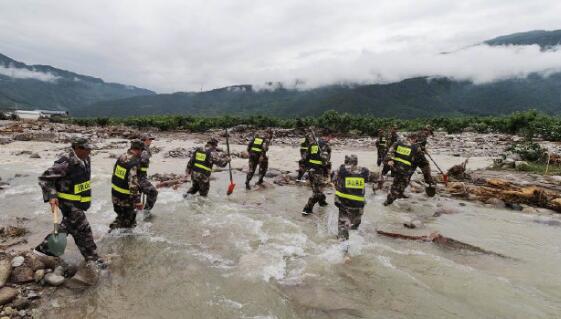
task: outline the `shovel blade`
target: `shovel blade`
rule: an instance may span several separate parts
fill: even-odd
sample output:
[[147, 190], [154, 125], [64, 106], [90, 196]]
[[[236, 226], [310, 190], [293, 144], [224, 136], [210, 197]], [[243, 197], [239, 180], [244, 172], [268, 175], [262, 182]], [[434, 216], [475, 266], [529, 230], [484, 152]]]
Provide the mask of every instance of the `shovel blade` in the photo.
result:
[[65, 233], [53, 233], [51, 234], [50, 234], [47, 240], [47, 247], [50, 253], [53, 255], [58, 257], [63, 255], [67, 244], [67, 237]]
[[232, 182], [231, 181], [228, 187], [227, 194], [227, 195], [231, 195], [233, 192], [236, 185]]

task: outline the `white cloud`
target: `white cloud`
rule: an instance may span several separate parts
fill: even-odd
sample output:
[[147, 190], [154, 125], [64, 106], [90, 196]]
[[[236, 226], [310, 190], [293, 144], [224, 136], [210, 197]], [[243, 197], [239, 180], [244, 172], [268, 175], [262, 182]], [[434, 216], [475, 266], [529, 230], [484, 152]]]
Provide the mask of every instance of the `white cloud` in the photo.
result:
[[269, 81], [293, 83], [295, 79], [305, 80], [308, 86], [344, 81], [378, 82], [396, 80], [415, 75], [443, 75], [485, 81], [550, 69], [557, 69], [561, 64], [558, 52], [542, 52], [532, 47], [518, 49], [473, 47], [444, 56], [438, 52], [457, 50], [499, 35], [536, 29], [559, 29], [560, 0], [467, 0], [461, 1], [439, 0], [389, 0], [381, 1], [359, 0], [297, 0], [271, 1], [247, 0], [228, 1], [208, 0], [170, 0], [157, 2], [145, 0], [74, 0], [38, 1], [4, 0], [0, 6], [0, 52], [27, 63], [47, 64], [112, 81], [144, 87], [162, 92], [208, 89], [235, 84], [261, 84]]
[[46, 82], [51, 82], [55, 81], [60, 78], [50, 73], [41, 72], [33, 70], [30, 70], [22, 68], [17, 68], [10, 66], [6, 67], [4, 66], [0, 66], [0, 75], [4, 75], [12, 78], [25, 79], [34, 79]]

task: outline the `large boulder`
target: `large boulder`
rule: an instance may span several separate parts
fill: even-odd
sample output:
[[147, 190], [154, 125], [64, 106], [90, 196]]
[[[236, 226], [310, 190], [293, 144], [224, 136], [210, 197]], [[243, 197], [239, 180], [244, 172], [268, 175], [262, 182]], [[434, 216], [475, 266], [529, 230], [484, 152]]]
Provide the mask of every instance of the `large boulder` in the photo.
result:
[[9, 287], [2, 287], [4, 288], [0, 288], [0, 305], [4, 305], [10, 302], [15, 299], [18, 293], [16, 289]]

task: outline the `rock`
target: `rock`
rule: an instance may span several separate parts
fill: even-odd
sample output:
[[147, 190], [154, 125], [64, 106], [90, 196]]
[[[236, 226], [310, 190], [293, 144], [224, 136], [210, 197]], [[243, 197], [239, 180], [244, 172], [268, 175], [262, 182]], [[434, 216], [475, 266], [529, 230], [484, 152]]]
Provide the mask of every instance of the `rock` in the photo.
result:
[[1, 227], [0, 230], [0, 237], [9, 237], [11, 238], [20, 237], [26, 234], [27, 232], [26, 228], [15, 226], [8, 226], [6, 227]]
[[23, 310], [18, 311], [18, 315], [22, 317], [25, 317], [26, 315], [26, 311], [22, 309]]
[[33, 281], [34, 277], [34, 273], [32, 269], [30, 267], [24, 266], [19, 266], [21, 267], [17, 267], [12, 270], [11, 278], [11, 282], [19, 284], [25, 283]]
[[167, 152], [164, 156], [166, 158], [170, 157], [175, 158], [185, 158], [189, 157], [189, 152], [184, 148], [178, 147]]
[[27, 298], [19, 298], [12, 302], [12, 308], [18, 309], [19, 310], [23, 309], [28, 308], [30, 304], [30, 300]]
[[496, 198], [490, 198], [484, 203], [489, 204], [496, 208], [504, 208], [506, 207], [505, 202], [500, 199]]
[[523, 171], [527, 171], [530, 167], [528, 163], [529, 162], [523, 161], [515, 161], [515, 165], [516, 170]]
[[20, 134], [16, 134], [13, 138], [14, 140], [19, 141], [31, 141], [33, 137], [33, 134], [31, 133], [22, 133]]
[[65, 280], [66, 279], [62, 276], [58, 275], [54, 273], [49, 273], [44, 276], [44, 279], [47, 284], [48, 284], [52, 286], [59, 286], [63, 284]]
[[3, 313], [10, 316], [11, 315], [15, 313], [16, 312], [15, 309], [14, 309], [11, 307], [5, 307]]
[[[4, 288], [0, 288], [0, 305], [4, 305], [12, 301], [16, 297], [18, 293], [16, 289], [9, 287], [2, 287]], [[5, 312], [7, 308], [4, 308]]]
[[34, 280], [37, 284], [38, 283], [44, 278], [45, 274], [45, 270], [43, 269], [38, 269], [40, 270], [36, 270], [34, 274]]
[[4, 286], [10, 277], [12, 269], [11, 261], [9, 257], [7, 257], [7, 256], [0, 260], [0, 288]]
[[53, 273], [60, 276], [64, 276], [64, 268], [61, 266], [57, 266], [54, 270], [54, 272]]
[[18, 256], [13, 258], [11, 264], [13, 268], [18, 267], [22, 265], [24, 263], [25, 259], [23, 256]]
[[37, 153], [34, 153], [30, 155], [30, 158], [38, 159], [42, 157]]

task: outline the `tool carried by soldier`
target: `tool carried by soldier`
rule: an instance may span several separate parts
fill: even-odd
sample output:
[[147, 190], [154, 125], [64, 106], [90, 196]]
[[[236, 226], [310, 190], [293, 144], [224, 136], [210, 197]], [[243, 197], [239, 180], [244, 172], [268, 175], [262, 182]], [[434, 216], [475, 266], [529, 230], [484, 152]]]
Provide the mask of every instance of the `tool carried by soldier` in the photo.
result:
[[[434, 164], [439, 171], [440, 173], [443, 177], [443, 181], [446, 186], [448, 185], [448, 174], [444, 173], [441, 168], [440, 168], [436, 162], [426, 150], [425, 149], [425, 153]], [[428, 196], [428, 191], [427, 194]]]
[[59, 232], [60, 224], [62, 220], [61, 213], [58, 206], [52, 206], [52, 212], [54, 228], [53, 233], [49, 235], [47, 239], [47, 243], [48, 251], [53, 255], [58, 257], [64, 254], [67, 243], [67, 237], [66, 233]]
[[[231, 195], [233, 192], [235, 187], [235, 183], [233, 181], [232, 170], [231, 166], [231, 162], [228, 162], [228, 168], [229, 172], [230, 182], [229, 187], [228, 185], [227, 195]], [[226, 132], [226, 136], [227, 154], [229, 158], [230, 156], [229, 135], [227, 127], [225, 130]]]

